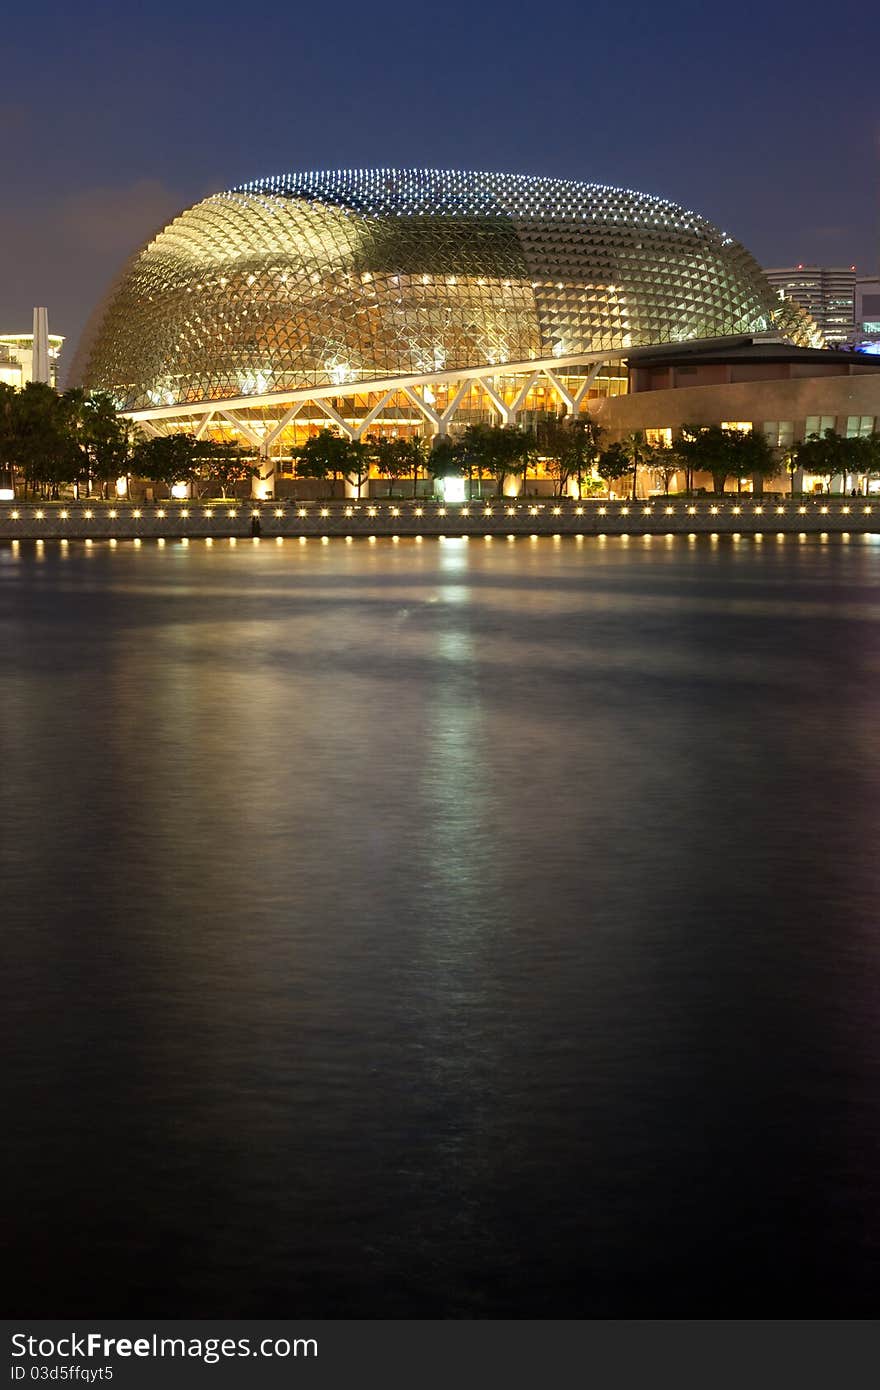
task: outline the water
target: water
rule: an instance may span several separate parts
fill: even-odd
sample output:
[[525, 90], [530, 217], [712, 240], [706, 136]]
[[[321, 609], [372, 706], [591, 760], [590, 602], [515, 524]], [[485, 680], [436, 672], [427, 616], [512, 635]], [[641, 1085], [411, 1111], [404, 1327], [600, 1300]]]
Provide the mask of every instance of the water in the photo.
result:
[[876, 1314], [880, 1251], [880, 721], [880, 543], [860, 541], [545, 541], [103, 546], [0, 549], [0, 764], [6, 1192], [16, 1315], [502, 1316]]

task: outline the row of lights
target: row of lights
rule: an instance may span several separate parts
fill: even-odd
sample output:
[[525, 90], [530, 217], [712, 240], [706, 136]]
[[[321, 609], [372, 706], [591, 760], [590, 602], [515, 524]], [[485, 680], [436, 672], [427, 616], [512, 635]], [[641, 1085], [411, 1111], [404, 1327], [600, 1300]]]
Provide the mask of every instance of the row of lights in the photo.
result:
[[[605, 533], [599, 533], [592, 538], [602, 542], [612, 539], [627, 542], [632, 538], [628, 532], [610, 536]], [[467, 542], [473, 538], [466, 535], [451, 537], [441, 534], [432, 538], [442, 543], [450, 540]], [[747, 539], [758, 542], [764, 541], [764, 532], [747, 533]], [[667, 543], [682, 538], [678, 533], [668, 532], [663, 535]], [[776, 542], [783, 542], [791, 537], [789, 532], [776, 532]], [[656, 537], [650, 533], [642, 533], [641, 540], [649, 545]], [[190, 541], [188, 537], [176, 538], [175, 543], [188, 548]], [[312, 537], [324, 546], [330, 545], [331, 537]], [[686, 538], [690, 542], [696, 542], [700, 537], [698, 533], [688, 532]], [[851, 539], [851, 532], [841, 532], [837, 538], [847, 542]], [[811, 538], [808, 532], [798, 532], [798, 540], [803, 542]], [[546, 538], [532, 532], [528, 539], [533, 543]], [[742, 532], [728, 533], [733, 541], [743, 540]], [[134, 537], [130, 541], [136, 549], [142, 546], [142, 538]], [[238, 537], [223, 538], [229, 546], [237, 546]], [[566, 537], [581, 543], [586, 539], [583, 533], [578, 533], [573, 537]], [[155, 542], [159, 548], [166, 546], [166, 537], [157, 537]], [[374, 545], [380, 537], [371, 534], [363, 539]], [[509, 532], [505, 538], [510, 544], [521, 538]], [[484, 542], [490, 543], [499, 538], [488, 533], [483, 536]], [[11, 541], [12, 551], [18, 551], [21, 543], [17, 538]], [[214, 546], [214, 538], [206, 536], [203, 540], [206, 547]], [[707, 538], [717, 543], [721, 533], [711, 532]], [[381, 537], [398, 544], [402, 538], [396, 534], [389, 537]], [[68, 538], [59, 538], [59, 544], [63, 550], [69, 546]], [[38, 551], [47, 544], [42, 538], [34, 541]], [[425, 539], [420, 533], [410, 538], [420, 545]], [[296, 538], [301, 546], [307, 545], [310, 538], [302, 536]], [[285, 538], [277, 535], [274, 539], [277, 546], [285, 545]], [[94, 541], [89, 537], [82, 540], [85, 547], [93, 547]], [[548, 538], [560, 543], [563, 538], [559, 532]], [[827, 541], [830, 533], [823, 531], [818, 534], [820, 540]], [[119, 541], [115, 538], [108, 538], [109, 547], [115, 548]], [[347, 534], [343, 539], [346, 544], [353, 544], [355, 538]], [[251, 537], [252, 545], [261, 545], [261, 537]]]
[[[192, 513], [189, 508], [174, 509], [173, 515], [187, 520]], [[208, 507], [201, 512], [204, 519], [212, 519], [218, 512]], [[618, 516], [628, 516], [634, 509], [623, 505], [616, 511]], [[166, 508], [158, 508], [151, 514], [160, 520], [167, 516]], [[471, 509], [465, 506], [458, 509], [456, 514], [463, 517], [471, 517]], [[371, 505], [365, 509], [368, 517], [376, 517], [380, 509]], [[544, 508], [532, 505], [528, 510], [529, 515], [538, 516]], [[90, 508], [81, 512], [82, 519], [91, 520], [95, 514]], [[129, 515], [134, 519], [140, 519], [143, 515], [142, 509], [134, 508]], [[45, 520], [46, 512], [38, 508], [32, 515], [38, 520]], [[640, 514], [647, 516], [653, 515], [655, 508], [644, 505]], [[611, 509], [602, 505], [596, 509], [599, 516], [607, 516]], [[550, 511], [553, 516], [563, 516], [563, 508], [555, 505]], [[740, 504], [730, 508], [732, 515], [741, 515], [744, 509]], [[72, 516], [68, 509], [61, 509], [58, 515], [63, 521]], [[115, 520], [121, 514], [114, 508], [107, 511], [106, 516]], [[486, 518], [494, 516], [494, 509], [486, 506], [481, 513]], [[226, 509], [226, 517], [236, 519], [240, 513], [234, 509]], [[9, 514], [12, 520], [21, 520], [21, 512], [15, 508]], [[759, 504], [752, 509], [754, 515], [763, 515], [766, 509]], [[438, 507], [434, 514], [438, 516], [448, 516], [448, 508]], [[503, 512], [508, 516], [516, 516], [517, 508], [508, 506]], [[686, 515], [698, 515], [698, 508], [693, 505], [687, 507]], [[285, 516], [284, 508], [274, 508], [274, 516], [279, 519]], [[718, 515], [721, 509], [718, 505], [710, 505], [709, 515]], [[307, 518], [309, 514], [305, 508], [299, 507], [296, 514], [301, 518]], [[331, 510], [323, 507], [318, 514], [323, 518], [331, 517]], [[663, 513], [670, 516], [676, 514], [676, 507], [666, 506]], [[850, 514], [853, 509], [847, 504], [838, 510], [844, 515]], [[576, 506], [573, 515], [581, 516], [585, 514], [584, 506]], [[412, 514], [420, 517], [424, 515], [424, 507], [413, 508]], [[392, 516], [401, 516], [400, 508], [392, 507], [388, 509]], [[346, 507], [343, 515], [351, 517], [356, 513], [354, 508]], [[775, 509], [776, 514], [784, 515], [787, 509], [779, 504]], [[873, 508], [866, 504], [862, 509], [863, 515], [871, 514]], [[797, 508], [798, 514], [805, 515], [809, 509], [802, 505]], [[820, 505], [819, 514], [828, 514], [828, 505]], [[252, 509], [251, 517], [260, 517], [262, 513], [259, 509]]]

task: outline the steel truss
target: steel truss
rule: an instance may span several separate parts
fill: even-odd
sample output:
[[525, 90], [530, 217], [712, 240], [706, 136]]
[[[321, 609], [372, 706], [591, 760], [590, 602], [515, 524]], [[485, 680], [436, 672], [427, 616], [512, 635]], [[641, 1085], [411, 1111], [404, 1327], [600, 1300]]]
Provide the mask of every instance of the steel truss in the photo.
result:
[[[578, 414], [603, 367], [623, 360], [625, 354], [605, 350], [563, 357], [354, 382], [214, 400], [158, 406], [126, 413], [147, 432], [158, 435], [179, 431], [193, 432], [199, 440], [209, 435], [240, 436], [267, 458], [275, 445], [281, 453], [283, 436], [306, 410], [309, 426], [327, 425], [357, 442], [373, 428], [382, 431], [382, 415], [401, 401], [416, 410], [421, 431], [431, 436], [448, 434], [465, 402], [472, 404], [475, 389], [485, 397], [485, 408], [506, 425], [515, 425], [535, 389], [541, 385], [567, 413]], [[445, 407], [436, 408], [436, 393], [446, 395]]]

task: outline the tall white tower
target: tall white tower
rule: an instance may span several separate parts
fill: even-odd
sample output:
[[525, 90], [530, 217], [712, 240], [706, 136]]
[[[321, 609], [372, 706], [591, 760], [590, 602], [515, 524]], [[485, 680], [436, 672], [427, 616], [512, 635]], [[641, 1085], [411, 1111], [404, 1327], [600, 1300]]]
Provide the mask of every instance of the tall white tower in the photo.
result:
[[36, 382], [50, 383], [49, 358], [48, 323], [48, 312], [46, 307], [35, 307], [33, 313], [33, 342], [32, 379]]

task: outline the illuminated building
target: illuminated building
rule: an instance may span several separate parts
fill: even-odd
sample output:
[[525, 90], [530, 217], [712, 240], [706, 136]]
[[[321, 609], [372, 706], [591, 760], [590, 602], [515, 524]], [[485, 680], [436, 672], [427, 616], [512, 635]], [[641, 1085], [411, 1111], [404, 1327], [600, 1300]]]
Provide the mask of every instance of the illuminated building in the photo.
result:
[[863, 438], [880, 429], [880, 359], [841, 348], [818, 350], [781, 343], [744, 338], [711, 345], [693, 345], [637, 350], [628, 357], [628, 394], [612, 401], [597, 402], [594, 412], [611, 438], [621, 438], [635, 431], [644, 431], [650, 443], [669, 445], [685, 426], [721, 424], [736, 429], [763, 432], [779, 458], [779, 477], [771, 486], [786, 487], [785, 452], [798, 443], [832, 428], [846, 438]]
[[178, 216], [132, 259], [84, 334], [70, 379], [109, 391], [147, 430], [224, 434], [248, 442], [268, 460], [288, 455], [309, 432], [329, 425], [358, 440], [370, 431], [441, 434], [482, 418], [527, 424], [543, 413], [578, 409], [626, 391], [624, 360], [631, 348], [757, 334], [817, 344], [816, 328], [798, 307], [775, 296], [755, 260], [740, 244], [701, 217], [662, 199], [618, 188], [526, 176], [423, 170], [358, 170], [281, 175], [211, 196]]
[[[31, 381], [42, 379], [38, 363], [36, 373], [34, 367], [34, 334], [0, 334], [0, 381], [15, 388], [21, 388]], [[53, 387], [57, 385], [57, 375], [58, 361], [64, 339], [57, 335], [48, 335], [48, 381]]]
[[831, 346], [851, 341], [854, 329], [856, 274], [855, 266], [832, 268], [804, 265], [794, 267], [766, 269], [765, 274], [779, 296], [801, 307], [817, 325], [827, 343]]
[[880, 351], [880, 279], [873, 277], [857, 277], [855, 284], [855, 323], [853, 337], [854, 344], [867, 350], [876, 352]]

